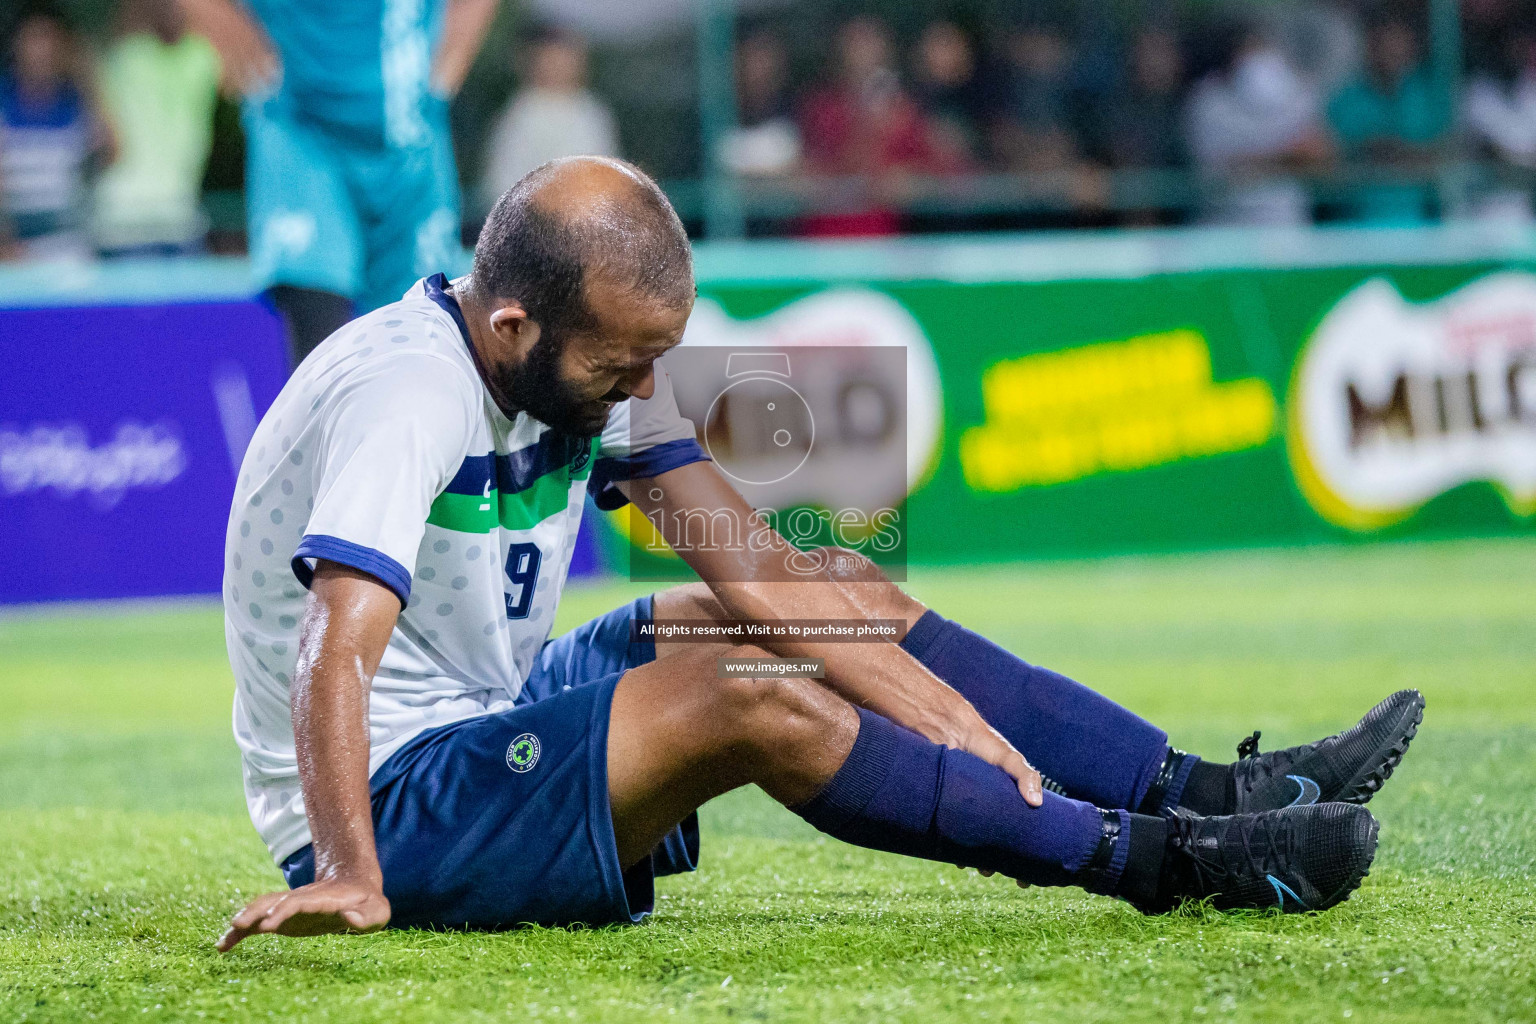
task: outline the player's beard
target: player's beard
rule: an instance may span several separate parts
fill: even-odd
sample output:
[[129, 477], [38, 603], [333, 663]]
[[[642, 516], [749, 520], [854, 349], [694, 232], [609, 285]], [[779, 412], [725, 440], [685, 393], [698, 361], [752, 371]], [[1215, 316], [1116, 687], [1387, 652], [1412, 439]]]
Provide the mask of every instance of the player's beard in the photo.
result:
[[605, 402], [584, 399], [561, 374], [560, 364], [564, 346], [561, 340], [545, 333], [532, 347], [522, 365], [514, 370], [503, 370], [500, 389], [514, 407], [560, 432], [582, 438], [599, 436], [606, 424], [609, 408]]

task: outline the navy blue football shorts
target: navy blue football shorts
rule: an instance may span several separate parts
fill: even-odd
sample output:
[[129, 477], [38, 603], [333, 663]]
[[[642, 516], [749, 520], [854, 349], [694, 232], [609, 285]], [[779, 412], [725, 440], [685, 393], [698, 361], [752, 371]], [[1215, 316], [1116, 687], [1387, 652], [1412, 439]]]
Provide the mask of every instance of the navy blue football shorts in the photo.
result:
[[[394, 927], [499, 929], [526, 923], [598, 925], [639, 922], [654, 908], [654, 876], [694, 870], [700, 852], [697, 819], [692, 815], [645, 859], [625, 872], [618, 859], [607, 782], [607, 739], [613, 690], [624, 672], [655, 659], [653, 643], [631, 643], [631, 621], [651, 619], [652, 600], [646, 596], [545, 644], [514, 709], [425, 730], [393, 754], [371, 777], [375, 837]], [[307, 846], [286, 858], [281, 867], [290, 888], [314, 880], [313, 848]]]

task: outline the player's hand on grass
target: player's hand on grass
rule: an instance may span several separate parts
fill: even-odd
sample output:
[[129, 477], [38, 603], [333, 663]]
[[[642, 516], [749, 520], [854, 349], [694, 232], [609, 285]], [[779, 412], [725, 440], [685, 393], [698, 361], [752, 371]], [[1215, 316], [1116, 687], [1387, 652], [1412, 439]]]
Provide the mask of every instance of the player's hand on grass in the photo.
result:
[[[992, 878], [996, 872], [992, 870], [978, 868], [977, 871], [980, 876], [986, 878]], [[1032, 884], [1022, 879], [1014, 879], [1017, 886], [1022, 889], [1026, 889], [1031, 887]], [[959, 865], [955, 865], [962, 871], [967, 869], [963, 866]]]
[[389, 922], [391, 906], [376, 882], [367, 883], [345, 879], [326, 879], [285, 892], [268, 893], [253, 900], [233, 918], [229, 928], [217, 943], [218, 951], [227, 952], [243, 939], [256, 934], [278, 934], [290, 936], [304, 936], [343, 932], [365, 933], [381, 929]]

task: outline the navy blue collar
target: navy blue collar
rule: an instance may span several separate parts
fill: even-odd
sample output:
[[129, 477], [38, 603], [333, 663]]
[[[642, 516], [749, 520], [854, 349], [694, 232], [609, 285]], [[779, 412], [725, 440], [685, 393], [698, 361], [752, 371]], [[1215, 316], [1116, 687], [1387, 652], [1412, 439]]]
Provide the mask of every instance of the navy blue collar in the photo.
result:
[[[455, 297], [448, 290], [451, 284], [443, 273], [437, 273], [425, 279], [424, 284], [427, 297], [447, 312], [453, 320], [486, 390], [488, 395], [492, 393], [487, 382], [489, 378], [472, 341], [471, 335], [459, 304]], [[492, 405], [496, 404], [492, 395]]]
[[447, 312], [455, 323], [467, 347], [473, 356], [474, 350], [470, 334], [459, 303], [449, 291], [450, 283], [444, 273], [437, 273], [425, 279], [424, 284], [427, 297]]

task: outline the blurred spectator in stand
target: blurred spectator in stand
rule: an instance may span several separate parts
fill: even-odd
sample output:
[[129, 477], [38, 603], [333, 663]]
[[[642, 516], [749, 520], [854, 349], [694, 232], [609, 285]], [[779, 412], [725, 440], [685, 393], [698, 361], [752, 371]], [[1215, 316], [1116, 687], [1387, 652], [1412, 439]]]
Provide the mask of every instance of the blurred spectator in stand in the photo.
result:
[[[1459, 0], [1463, 67], [1468, 74], [1474, 77], [1487, 74], [1497, 74], [1504, 68], [1508, 40], [1530, 21], [1530, 11], [1521, 11], [1522, 0]], [[1524, 0], [1523, 5], [1529, 9], [1529, 0]]]
[[108, 48], [102, 65], [103, 103], [117, 131], [118, 160], [102, 174], [96, 188], [96, 236], [103, 255], [179, 255], [201, 252], [206, 223], [198, 202], [213, 135], [213, 118], [222, 66], [213, 46], [203, 37], [186, 31], [184, 14], [176, 0], [124, 0], [114, 39]]
[[1113, 168], [1171, 168], [1186, 165], [1188, 156], [1184, 138], [1183, 105], [1185, 66], [1178, 38], [1165, 28], [1151, 27], [1139, 31], [1131, 47], [1126, 85], [1112, 94], [1096, 111], [1093, 135], [1095, 154]]
[[[1342, 89], [1328, 105], [1328, 118], [1339, 140], [1343, 157], [1352, 162], [1367, 162], [1389, 172], [1428, 171], [1443, 149], [1450, 127], [1450, 113], [1422, 64], [1417, 32], [1401, 15], [1390, 11], [1367, 28], [1365, 66], [1361, 75]], [[1373, 184], [1362, 186], [1356, 199], [1347, 205], [1352, 218], [1380, 223], [1416, 223], [1430, 216], [1434, 189], [1423, 185]]]
[[747, 35], [737, 48], [735, 67], [738, 124], [722, 141], [720, 155], [723, 166], [737, 175], [762, 177], [786, 174], [796, 169], [801, 159], [802, 149], [799, 128], [795, 122], [787, 90], [787, 57], [784, 45], [778, 36], [766, 30], [758, 30]]
[[497, 119], [488, 148], [487, 165], [481, 184], [481, 202], [487, 207], [528, 172], [550, 160], [573, 155], [619, 156], [619, 142], [613, 116], [608, 106], [587, 88], [588, 51], [585, 43], [577, 34], [559, 29], [546, 29], [533, 36], [521, 63], [528, 69], [522, 88], [517, 91]]
[[888, 28], [876, 18], [857, 17], [844, 24], [838, 35], [837, 77], [833, 83], [810, 94], [803, 107], [801, 121], [807, 167], [813, 173], [830, 176], [856, 176], [868, 180], [868, 191], [850, 204], [855, 209], [811, 215], [802, 221], [803, 234], [826, 236], [895, 234], [900, 220], [893, 204], [907, 194], [911, 175], [940, 174], [956, 169], [953, 157], [937, 145], [922, 112], [901, 85], [893, 66], [892, 42]]
[[1210, 177], [1213, 194], [1206, 207], [1206, 220], [1219, 223], [1267, 225], [1303, 224], [1310, 220], [1310, 197], [1305, 187], [1289, 175], [1326, 164], [1332, 149], [1319, 122], [1318, 99], [1314, 90], [1294, 69], [1285, 53], [1261, 32], [1249, 26], [1224, 26], [1221, 30], [1215, 69], [1193, 88], [1187, 107], [1188, 146], [1197, 166]]
[[986, 152], [982, 129], [989, 113], [989, 101], [973, 41], [959, 26], [949, 21], [936, 21], [925, 26], [914, 52], [914, 89], [917, 102], [928, 119], [936, 144], [949, 151], [957, 162], [975, 162]]
[[[1482, 150], [1481, 154], [1520, 168], [1536, 170], [1536, 28], [1526, 26], [1507, 38], [1502, 61], [1473, 77], [1464, 94], [1464, 116], [1470, 139]], [[1531, 220], [1533, 215], [1532, 198], [1529, 188], [1498, 187], [1480, 201], [1477, 213], [1486, 218]]]
[[113, 144], [108, 124], [95, 112], [94, 93], [73, 38], [61, 17], [45, 9], [22, 16], [14, 35], [10, 66], [0, 79], [0, 215], [12, 237], [7, 247], [11, 255], [43, 259], [83, 259], [92, 255], [86, 222], [86, 182], [93, 158], [111, 159]]
[[1011, 32], [1006, 42], [1007, 74], [1006, 94], [1001, 115], [993, 125], [993, 146], [1000, 160], [1011, 170], [1030, 172], [1060, 171], [1075, 165], [1081, 157], [1080, 142], [1074, 129], [1071, 46], [1065, 35], [1055, 26], [1042, 22], [1028, 24]]
[[993, 153], [1004, 170], [1036, 176], [1030, 186], [1036, 200], [1069, 208], [1073, 216], [1104, 207], [1110, 182], [1106, 175], [1089, 161], [1083, 145], [1081, 109], [1091, 109], [1094, 104], [1081, 102], [1074, 80], [1074, 54], [1068, 39], [1058, 27], [1045, 23], [1031, 23], [1010, 33], [1005, 44], [1005, 84], [997, 116], [991, 120], [990, 135]]

